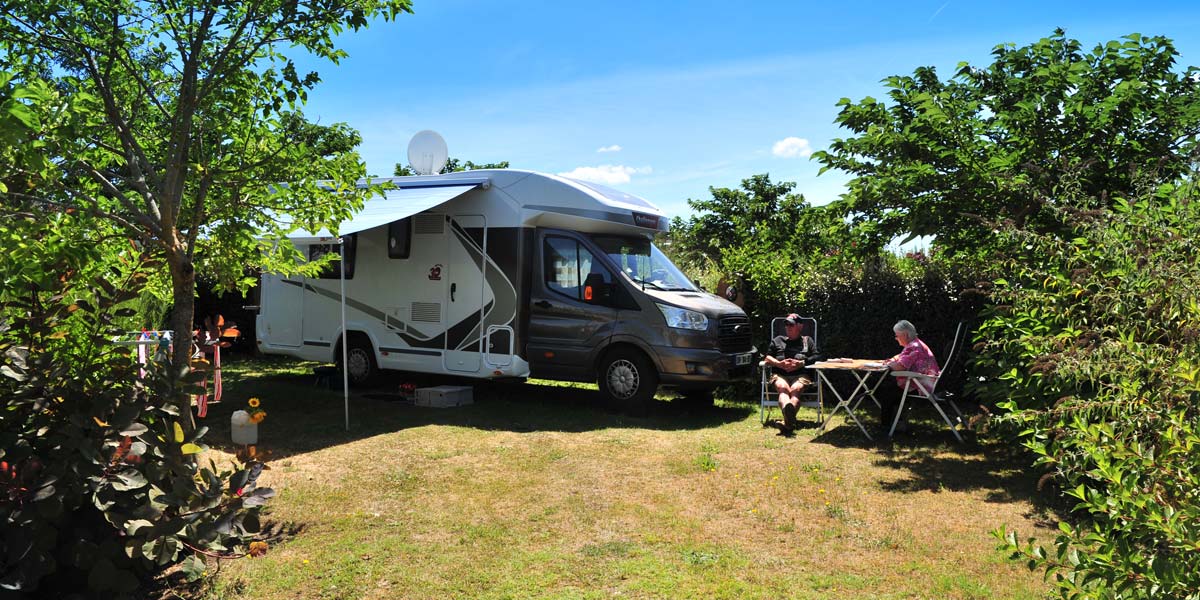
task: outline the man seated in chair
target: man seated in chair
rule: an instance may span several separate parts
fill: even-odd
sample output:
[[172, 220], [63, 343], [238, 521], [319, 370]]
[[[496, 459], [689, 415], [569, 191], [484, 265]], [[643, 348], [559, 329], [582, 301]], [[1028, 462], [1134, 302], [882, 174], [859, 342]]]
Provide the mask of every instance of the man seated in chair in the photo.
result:
[[[940, 373], [940, 368], [931, 350], [919, 337], [915, 327], [908, 320], [900, 320], [893, 327], [897, 343], [903, 348], [900, 353], [884, 361], [884, 365], [893, 371], [909, 371], [937, 377]], [[902, 392], [907, 382], [906, 377], [896, 377], [897, 389], [879, 390], [883, 394], [877, 394], [881, 405], [880, 417], [884, 433], [888, 432], [895, 418]], [[897, 431], [903, 431], [907, 429], [903, 416], [897, 426]]]
[[802, 374], [807, 359], [817, 351], [812, 337], [805, 334], [803, 320], [799, 315], [792, 313], [785, 318], [785, 335], [776, 336], [771, 341], [768, 354], [764, 359], [765, 364], [772, 368], [773, 376], [770, 383], [778, 393], [778, 401], [784, 418], [783, 427], [788, 432], [795, 427], [800, 394], [813, 382]]

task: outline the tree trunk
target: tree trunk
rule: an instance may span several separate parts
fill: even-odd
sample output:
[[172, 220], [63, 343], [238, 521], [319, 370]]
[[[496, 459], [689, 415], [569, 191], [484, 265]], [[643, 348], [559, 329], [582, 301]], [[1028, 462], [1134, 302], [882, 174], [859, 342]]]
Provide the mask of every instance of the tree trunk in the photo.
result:
[[[171, 316], [171, 328], [174, 332], [173, 353], [171, 360], [172, 368], [177, 379], [181, 378], [190, 371], [195, 298], [195, 281], [194, 266], [184, 253], [168, 253], [167, 260], [171, 273], [173, 293], [173, 306]], [[191, 411], [191, 396], [180, 390], [175, 397], [168, 399], [179, 408], [181, 425], [187, 433], [195, 429]]]

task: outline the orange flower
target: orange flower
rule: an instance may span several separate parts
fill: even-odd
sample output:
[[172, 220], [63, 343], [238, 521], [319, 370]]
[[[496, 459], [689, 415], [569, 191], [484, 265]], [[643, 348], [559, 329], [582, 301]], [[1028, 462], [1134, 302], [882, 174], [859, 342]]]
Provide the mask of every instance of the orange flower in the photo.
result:
[[250, 543], [249, 550], [249, 555], [252, 557], [260, 557], [266, 554], [268, 547], [268, 543], [261, 541], [255, 541]]
[[255, 397], [253, 397], [248, 400], [248, 405], [253, 408], [258, 408], [261, 403], [259, 399]]

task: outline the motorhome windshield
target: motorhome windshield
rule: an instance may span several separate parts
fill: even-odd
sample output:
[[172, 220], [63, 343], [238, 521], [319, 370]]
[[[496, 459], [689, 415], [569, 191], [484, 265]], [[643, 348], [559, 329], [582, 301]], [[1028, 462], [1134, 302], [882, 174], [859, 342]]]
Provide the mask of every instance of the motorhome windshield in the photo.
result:
[[660, 290], [673, 291], [698, 291], [697, 287], [648, 239], [607, 235], [593, 235], [592, 239], [622, 271], [626, 276], [639, 285], [650, 286]]

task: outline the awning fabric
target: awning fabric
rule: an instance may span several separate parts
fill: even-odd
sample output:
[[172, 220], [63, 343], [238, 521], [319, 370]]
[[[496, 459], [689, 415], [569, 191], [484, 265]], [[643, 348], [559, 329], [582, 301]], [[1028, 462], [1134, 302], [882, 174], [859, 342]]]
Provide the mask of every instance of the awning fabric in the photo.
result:
[[[372, 197], [365, 202], [363, 209], [339, 226], [339, 234], [344, 235], [363, 231], [394, 222], [440, 205], [478, 186], [477, 182], [467, 184], [403, 188], [387, 190], [384, 197]], [[295, 243], [300, 244], [331, 242], [337, 237], [324, 228], [315, 233], [301, 230], [292, 231], [287, 237]]]

